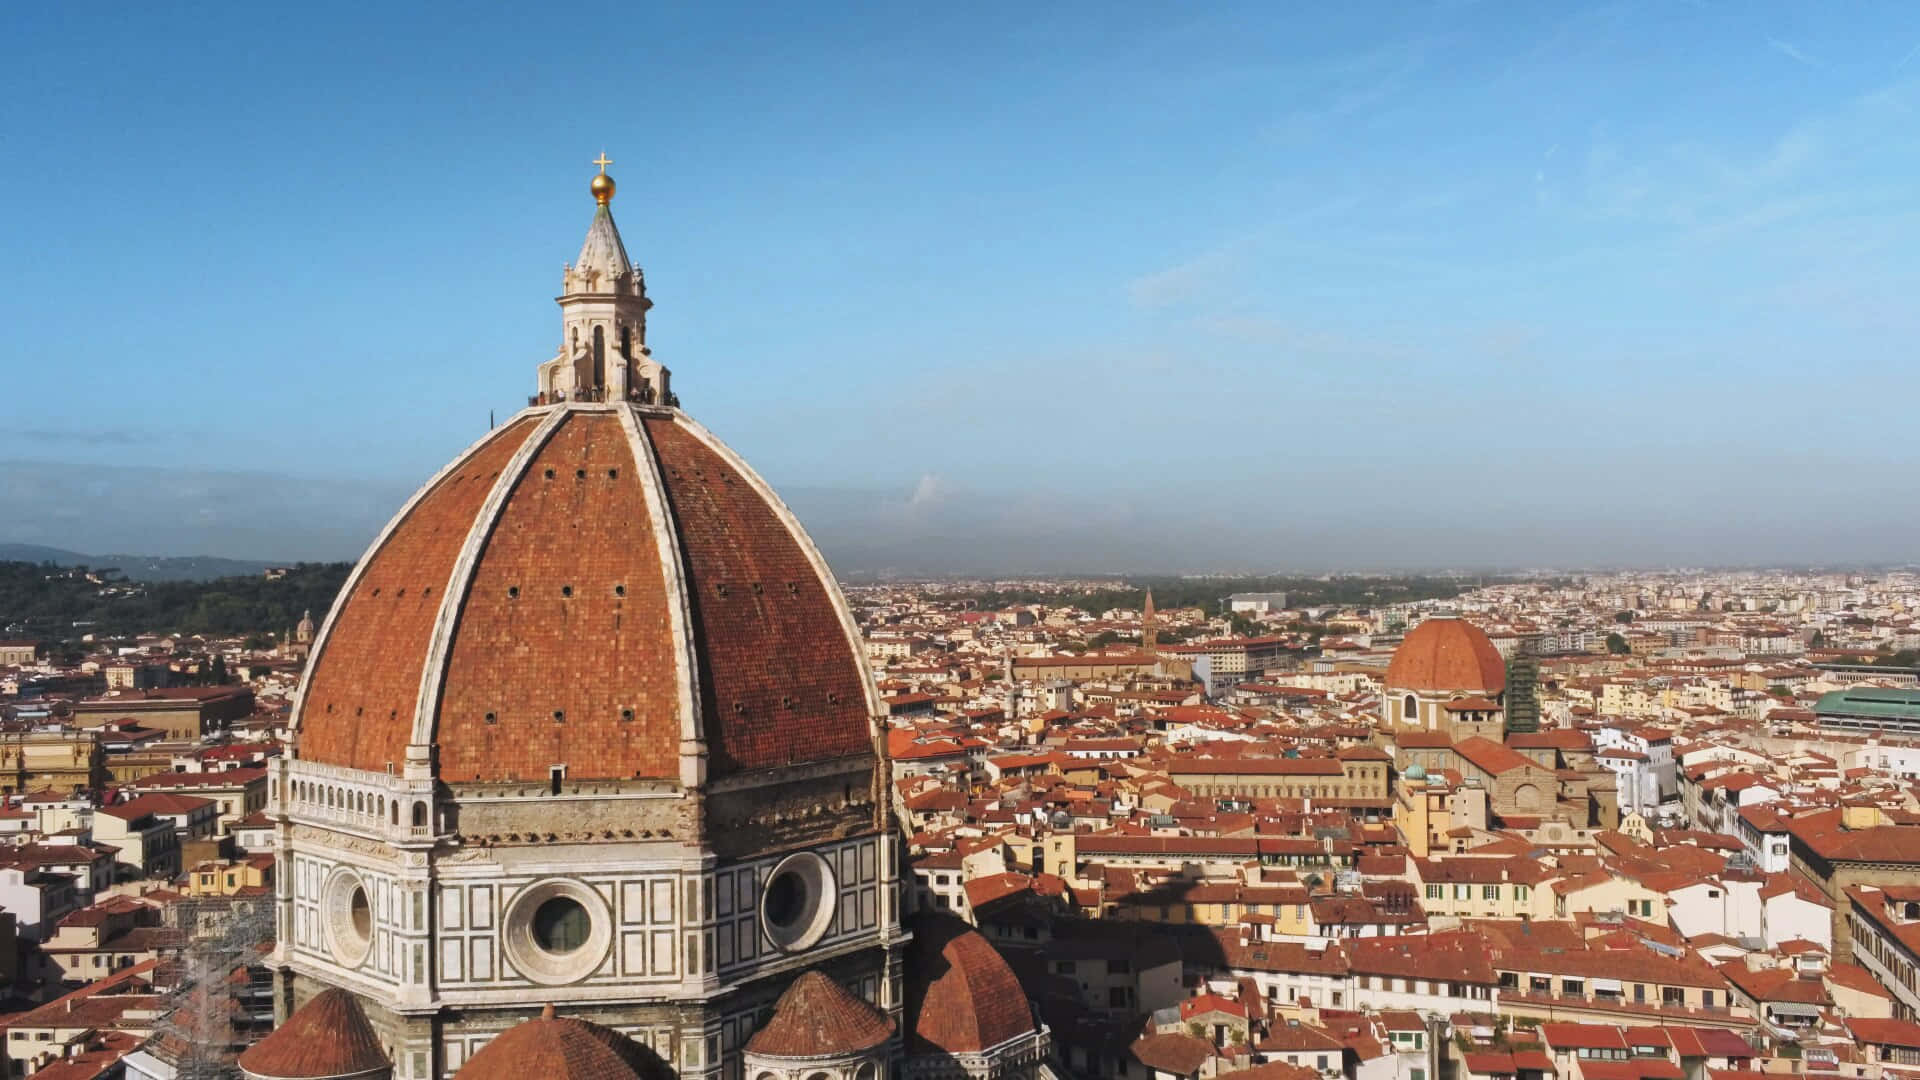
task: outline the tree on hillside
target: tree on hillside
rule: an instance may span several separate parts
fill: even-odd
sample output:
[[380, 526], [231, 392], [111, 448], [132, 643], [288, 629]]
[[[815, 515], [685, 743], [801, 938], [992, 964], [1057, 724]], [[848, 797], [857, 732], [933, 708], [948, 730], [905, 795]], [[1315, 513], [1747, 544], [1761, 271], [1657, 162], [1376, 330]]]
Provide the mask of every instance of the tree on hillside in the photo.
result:
[[1605, 641], [1606, 647], [1609, 653], [1615, 655], [1625, 655], [1630, 653], [1631, 649], [1625, 638], [1617, 632], [1607, 634]]

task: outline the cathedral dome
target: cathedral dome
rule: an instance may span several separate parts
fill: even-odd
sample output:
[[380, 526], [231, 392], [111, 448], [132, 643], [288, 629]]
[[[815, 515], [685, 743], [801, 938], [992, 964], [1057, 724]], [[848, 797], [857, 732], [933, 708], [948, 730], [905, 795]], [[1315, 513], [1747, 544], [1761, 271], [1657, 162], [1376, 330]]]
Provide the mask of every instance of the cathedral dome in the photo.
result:
[[1395, 651], [1384, 679], [1386, 686], [1398, 690], [1449, 692], [1502, 693], [1505, 687], [1505, 663], [1486, 633], [1461, 618], [1448, 616], [1427, 619], [1408, 634]]
[[[729, 448], [681, 410], [666, 367], [646, 344], [646, 288], [604, 200], [596, 206], [579, 262], [562, 269], [560, 344], [536, 369], [527, 407], [494, 426], [418, 489], [367, 548], [316, 631], [292, 710], [287, 752], [271, 761], [266, 811], [275, 824], [278, 936], [271, 961], [300, 999], [327, 987], [352, 987], [409, 1075], [425, 1075], [424, 1059], [448, 1062], [462, 1079], [618, 1080], [675, 1075], [661, 1055], [686, 1060], [702, 1076], [741, 1076], [748, 1040], [781, 990], [796, 986], [761, 1048], [854, 1046], [835, 1075], [886, 1074], [903, 998], [896, 835], [886, 808], [885, 714], [853, 616], [821, 554], [777, 494]], [[812, 1080], [823, 1057], [802, 1054], [756, 1080]], [[886, 1004], [884, 1016], [816, 978], [794, 979], [813, 968]]]
[[354, 569], [318, 637], [295, 715], [297, 757], [371, 772], [400, 768], [410, 746], [437, 746], [437, 778], [450, 782], [545, 781], [553, 763], [565, 763], [568, 780], [680, 779], [683, 743], [704, 738], [711, 776], [874, 752], [869, 717], [878, 715], [853, 621], [821, 556], [782, 502], [732, 451], [676, 409], [624, 404], [561, 403], [528, 409], [467, 449], [410, 499]]

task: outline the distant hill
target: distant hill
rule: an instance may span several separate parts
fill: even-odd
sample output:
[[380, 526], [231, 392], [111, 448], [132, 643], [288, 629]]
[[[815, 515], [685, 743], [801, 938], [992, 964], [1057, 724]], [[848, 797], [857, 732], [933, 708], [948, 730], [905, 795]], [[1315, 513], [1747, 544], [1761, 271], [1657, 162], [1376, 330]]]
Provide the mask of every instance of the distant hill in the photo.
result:
[[95, 570], [109, 568], [118, 569], [127, 580], [146, 582], [200, 581], [260, 574], [276, 563], [209, 556], [160, 556], [117, 554], [92, 555], [41, 545], [17, 543], [0, 543], [0, 560], [69, 566], [84, 565]]
[[72, 641], [87, 635], [114, 637], [140, 633], [230, 635], [281, 635], [291, 630], [306, 612], [318, 619], [330, 608], [352, 566], [344, 562], [294, 564], [284, 575], [271, 578], [257, 571], [212, 580], [130, 581], [118, 570], [108, 573], [95, 570], [90, 560], [87, 571], [49, 566], [44, 562], [0, 561], [0, 636], [50, 642]]

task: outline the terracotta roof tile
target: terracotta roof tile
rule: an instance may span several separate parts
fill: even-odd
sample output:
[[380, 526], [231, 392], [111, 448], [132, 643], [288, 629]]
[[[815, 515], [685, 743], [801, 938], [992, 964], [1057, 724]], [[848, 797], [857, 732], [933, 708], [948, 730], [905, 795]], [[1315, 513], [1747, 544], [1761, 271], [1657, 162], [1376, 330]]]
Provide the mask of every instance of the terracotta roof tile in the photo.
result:
[[345, 990], [334, 988], [322, 992], [296, 1011], [273, 1032], [241, 1054], [237, 1063], [250, 1076], [283, 1080], [311, 1080], [328, 1077], [342, 1077], [390, 1068], [390, 1060], [357, 999]]
[[777, 1057], [817, 1057], [856, 1053], [884, 1044], [894, 1032], [894, 1022], [817, 970], [801, 974], [780, 997], [772, 1019], [751, 1038], [746, 1047], [748, 1052]]
[[614, 413], [577, 413], [569, 416], [532, 458], [509, 494], [478, 558], [447, 659], [435, 735], [440, 751], [440, 778], [449, 781], [544, 780], [554, 764], [565, 764], [568, 779], [677, 778], [681, 709], [665, 578], [640, 477], [622, 424]]
[[670, 1076], [652, 1052], [619, 1032], [578, 1018], [557, 1018], [550, 1004], [539, 1018], [523, 1022], [494, 1037], [455, 1073], [456, 1080], [631, 1080]]
[[[554, 413], [530, 413], [485, 439], [432, 484], [360, 567], [316, 652], [298, 710], [299, 757], [377, 772], [404, 759], [423, 685], [439, 677], [433, 729], [440, 779], [451, 781], [544, 781], [555, 764], [576, 780], [678, 777], [684, 673], [673, 631], [681, 596], [669, 588], [670, 572], [682, 578], [711, 775], [874, 753], [864, 655], [849, 635], [835, 583], [816, 568], [810, 542], [738, 460], [682, 417], [641, 417], [638, 451], [617, 411], [579, 407], [561, 414], [540, 446], [514, 465], [536, 424]], [[425, 671], [446, 592], [464, 582], [439, 673]], [[655, 531], [660, 511], [670, 515], [680, 543], [665, 567]], [[663, 505], [649, 505], [644, 480], [657, 464]], [[469, 535], [479, 535], [469, 576], [458, 568]], [[499, 483], [510, 464], [521, 472]]]
[[429, 640], [442, 597], [467, 534], [495, 480], [536, 425], [532, 417], [509, 423], [473, 449], [429, 490], [364, 563], [352, 592], [337, 600], [332, 625], [310, 667], [301, 700], [299, 754], [302, 759], [378, 772], [402, 761], [411, 732]]
[[838, 615], [832, 581], [823, 581], [807, 556], [802, 541], [740, 471], [677, 420], [648, 418], [643, 423], [657, 458], [667, 500], [677, 524], [684, 556], [693, 635], [701, 662], [699, 686], [713, 774], [873, 752], [864, 683], [865, 659], [855, 650]]
[[[990, 1048], [1036, 1030], [1026, 995], [1004, 959], [977, 931], [958, 929], [948, 924], [945, 928], [929, 931], [915, 942], [921, 958], [908, 969], [918, 984], [909, 998], [912, 1005], [912, 1042], [923, 1050], [929, 1048], [954, 1053], [970, 1053]], [[944, 938], [936, 954], [931, 947]]]

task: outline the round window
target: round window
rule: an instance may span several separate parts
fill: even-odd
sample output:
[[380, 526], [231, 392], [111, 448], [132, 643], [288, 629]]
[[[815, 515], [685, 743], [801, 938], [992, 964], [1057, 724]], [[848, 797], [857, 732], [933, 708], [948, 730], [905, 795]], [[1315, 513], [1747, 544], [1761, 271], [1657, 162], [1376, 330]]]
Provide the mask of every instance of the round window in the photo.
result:
[[371, 950], [374, 934], [373, 920], [368, 889], [359, 875], [346, 868], [340, 868], [329, 877], [323, 887], [322, 901], [323, 923], [328, 946], [336, 962], [344, 967], [355, 968], [365, 961]]
[[354, 889], [350, 901], [350, 917], [352, 926], [356, 934], [362, 938], [370, 938], [372, 933], [372, 918], [369, 898], [365, 888], [357, 885]]
[[612, 946], [614, 919], [605, 899], [592, 887], [571, 878], [555, 878], [534, 883], [516, 894], [504, 905], [502, 944], [510, 967], [534, 981], [546, 985], [568, 985], [590, 976], [607, 961]]
[[760, 912], [763, 929], [770, 941], [783, 951], [799, 951], [810, 947], [821, 939], [831, 927], [835, 915], [837, 895], [833, 875], [827, 863], [817, 855], [804, 852], [792, 855], [776, 865], [767, 879], [761, 900]]
[[570, 953], [582, 947], [587, 941], [591, 928], [589, 914], [579, 902], [568, 896], [555, 896], [541, 904], [534, 912], [531, 927], [534, 942], [545, 951], [556, 954]]
[[805, 912], [808, 890], [797, 871], [789, 869], [781, 872], [771, 880], [767, 893], [764, 908], [768, 922], [775, 927], [786, 929], [796, 926]]

